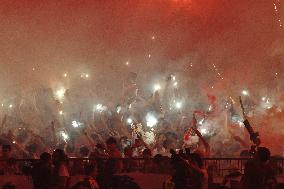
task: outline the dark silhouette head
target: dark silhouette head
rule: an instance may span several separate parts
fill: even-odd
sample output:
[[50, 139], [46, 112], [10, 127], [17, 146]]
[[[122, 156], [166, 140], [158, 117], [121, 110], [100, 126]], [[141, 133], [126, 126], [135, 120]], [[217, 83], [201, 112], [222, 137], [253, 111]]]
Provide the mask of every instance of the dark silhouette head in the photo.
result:
[[259, 160], [263, 162], [265, 162], [269, 160], [270, 158], [270, 150], [268, 148], [264, 147], [260, 147], [257, 149], [257, 153], [256, 155]]
[[40, 155], [40, 160], [43, 162], [50, 162], [51, 160], [51, 155], [49, 153], [45, 152]]

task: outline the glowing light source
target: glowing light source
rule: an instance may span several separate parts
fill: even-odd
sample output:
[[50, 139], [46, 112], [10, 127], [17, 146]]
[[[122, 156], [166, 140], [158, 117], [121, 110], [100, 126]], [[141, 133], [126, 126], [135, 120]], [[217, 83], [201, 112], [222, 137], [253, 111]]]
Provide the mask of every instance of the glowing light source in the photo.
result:
[[211, 104], [208, 108], [209, 113], [211, 111], [212, 111], [213, 108]]
[[68, 75], [69, 74], [65, 73], [64, 72], [63, 77], [67, 77]]
[[148, 127], [153, 127], [157, 125], [158, 121], [158, 119], [153, 115], [151, 113], [147, 113], [146, 118], [146, 122]]
[[182, 107], [182, 103], [181, 102], [177, 102], [176, 101], [175, 106], [177, 109], [181, 109]]
[[122, 107], [118, 106], [116, 112], [119, 113], [121, 112], [121, 108]]
[[197, 123], [200, 125], [202, 125], [204, 121], [204, 118], [202, 119]]
[[155, 84], [153, 88], [154, 88], [154, 91], [159, 91], [161, 89], [161, 85], [157, 84]]
[[128, 61], [124, 64], [129, 65], [129, 61]]
[[11, 104], [10, 103], [9, 108], [13, 108], [13, 105]]
[[243, 90], [242, 93], [244, 96], [248, 96], [249, 94], [250, 93], [246, 90]]
[[77, 128], [81, 126], [82, 124], [83, 126], [83, 124], [77, 121], [72, 121], [72, 126], [75, 128]]
[[65, 99], [64, 98], [64, 97], [66, 90], [65, 88], [62, 88], [58, 89], [55, 93], [55, 95], [56, 99], [61, 100]]
[[106, 110], [107, 108], [108, 107], [101, 105], [103, 104], [99, 104], [95, 105], [94, 109], [99, 112], [102, 112]]
[[63, 111], [61, 109], [59, 112], [59, 115], [63, 115]]
[[204, 135], [208, 134], [208, 132], [206, 128], [202, 128], [200, 132], [203, 136]]
[[128, 118], [127, 121], [127, 123], [131, 125], [133, 122], [134, 121], [130, 118]]
[[175, 87], [179, 86], [178, 85], [178, 82], [174, 82], [173, 85]]
[[81, 78], [89, 78], [90, 76], [90, 75], [86, 73], [82, 73], [81, 76]]
[[60, 134], [64, 141], [68, 140], [69, 138], [68, 134], [63, 131], [61, 131]]

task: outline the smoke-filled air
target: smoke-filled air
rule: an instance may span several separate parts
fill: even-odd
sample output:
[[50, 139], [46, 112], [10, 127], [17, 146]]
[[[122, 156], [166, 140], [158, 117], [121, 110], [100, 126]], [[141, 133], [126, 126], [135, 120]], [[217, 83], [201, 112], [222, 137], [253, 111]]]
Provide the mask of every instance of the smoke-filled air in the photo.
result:
[[[269, 147], [274, 155], [283, 155], [284, 148], [280, 141], [284, 140], [284, 54], [284, 16], [284, 4], [276, 0], [122, 0], [103, 1], [75, 0], [51, 1], [25, 0], [19, 1], [3, 0], [0, 6], [0, 112], [1, 134], [12, 130], [16, 136], [26, 129], [47, 139], [54, 128], [58, 139], [58, 144], [67, 144], [74, 140], [79, 144], [83, 144], [85, 139], [79, 139], [82, 130], [90, 132], [95, 140], [106, 140], [110, 135], [118, 138], [125, 137], [131, 140], [140, 135], [147, 144], [154, 148], [159, 143], [165, 152], [171, 149], [179, 149], [188, 145], [194, 152], [200, 142], [191, 127], [196, 127], [210, 145], [212, 156], [238, 156], [244, 149], [249, 149], [253, 139], [248, 132], [243, 122], [247, 117], [254, 132], [258, 132], [261, 145]], [[244, 112], [241, 107], [240, 96], [242, 101]]]

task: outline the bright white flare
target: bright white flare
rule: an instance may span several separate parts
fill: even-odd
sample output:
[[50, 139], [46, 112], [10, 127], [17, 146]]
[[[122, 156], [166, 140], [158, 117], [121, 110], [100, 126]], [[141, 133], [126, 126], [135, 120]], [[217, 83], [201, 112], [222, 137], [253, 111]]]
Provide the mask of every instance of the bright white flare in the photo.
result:
[[203, 136], [204, 135], [208, 134], [208, 133], [207, 129], [203, 128], [202, 128], [200, 132]]
[[64, 141], [68, 140], [69, 138], [68, 134], [63, 131], [60, 132], [62, 133], [60, 133]]
[[128, 124], [132, 124], [133, 122], [134, 121], [130, 118], [128, 118], [127, 121]]
[[177, 87], [178, 83], [179, 82], [174, 82], [173, 85], [175, 87]]
[[77, 128], [83, 124], [77, 121], [72, 121], [72, 126], [75, 128]]
[[55, 93], [55, 95], [56, 99], [61, 100], [63, 100], [65, 95], [66, 89], [62, 87], [63, 88], [58, 89]]
[[180, 102], [176, 102], [175, 106], [177, 109], [181, 109], [182, 107], [182, 103]]
[[161, 85], [157, 84], [155, 84], [153, 88], [154, 88], [154, 91], [159, 91], [161, 89]]
[[158, 121], [158, 120], [155, 116], [150, 113], [147, 113], [146, 118], [147, 126], [149, 127], [153, 127], [157, 125]]
[[11, 104], [10, 103], [9, 108], [13, 108], [13, 105]]
[[98, 104], [95, 106], [95, 110], [99, 112], [102, 112], [107, 109], [105, 105], [104, 107], [102, 104]]
[[246, 90], [243, 90], [242, 93], [243, 95], [248, 96], [249, 94], [250, 93]]

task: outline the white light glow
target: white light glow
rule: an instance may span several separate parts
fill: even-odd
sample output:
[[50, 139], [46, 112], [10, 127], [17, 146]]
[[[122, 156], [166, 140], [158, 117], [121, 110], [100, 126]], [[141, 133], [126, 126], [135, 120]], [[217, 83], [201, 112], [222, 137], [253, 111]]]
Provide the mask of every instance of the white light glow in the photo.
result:
[[134, 121], [130, 118], [128, 118], [127, 121], [128, 124], [132, 124], [133, 122]]
[[62, 88], [58, 89], [55, 93], [55, 98], [59, 100], [63, 100], [65, 95], [66, 89], [65, 88]]
[[243, 95], [248, 96], [249, 94], [250, 93], [246, 90], [243, 90], [242, 93]]
[[180, 102], [176, 102], [175, 106], [177, 109], [181, 109], [182, 107], [182, 103]]
[[178, 82], [174, 82], [173, 85], [175, 87], [179, 86], [178, 85]]
[[155, 116], [150, 113], [149, 112], [146, 116], [146, 120], [148, 128], [149, 127], [153, 127], [157, 125], [158, 121], [158, 120]]
[[10, 103], [9, 108], [13, 108], [13, 105], [11, 104]]
[[81, 126], [82, 124], [83, 126], [83, 124], [77, 121], [72, 121], [72, 126], [75, 128], [77, 128]]
[[161, 85], [157, 84], [155, 84], [153, 88], [154, 88], [154, 91], [159, 91], [161, 89]]
[[63, 131], [61, 131], [60, 135], [61, 135], [64, 141], [68, 140], [69, 138], [68, 134], [67, 134]]
[[97, 104], [95, 107], [95, 110], [99, 112], [102, 112], [107, 109], [106, 107], [101, 104]]
[[118, 107], [117, 108], [116, 112], [119, 113], [121, 112], [121, 107], [120, 106]]
[[200, 132], [203, 136], [204, 135], [208, 134], [208, 133], [207, 129], [203, 128], [202, 128]]
[[202, 125], [204, 121], [204, 118], [202, 119], [197, 123], [200, 125]]

